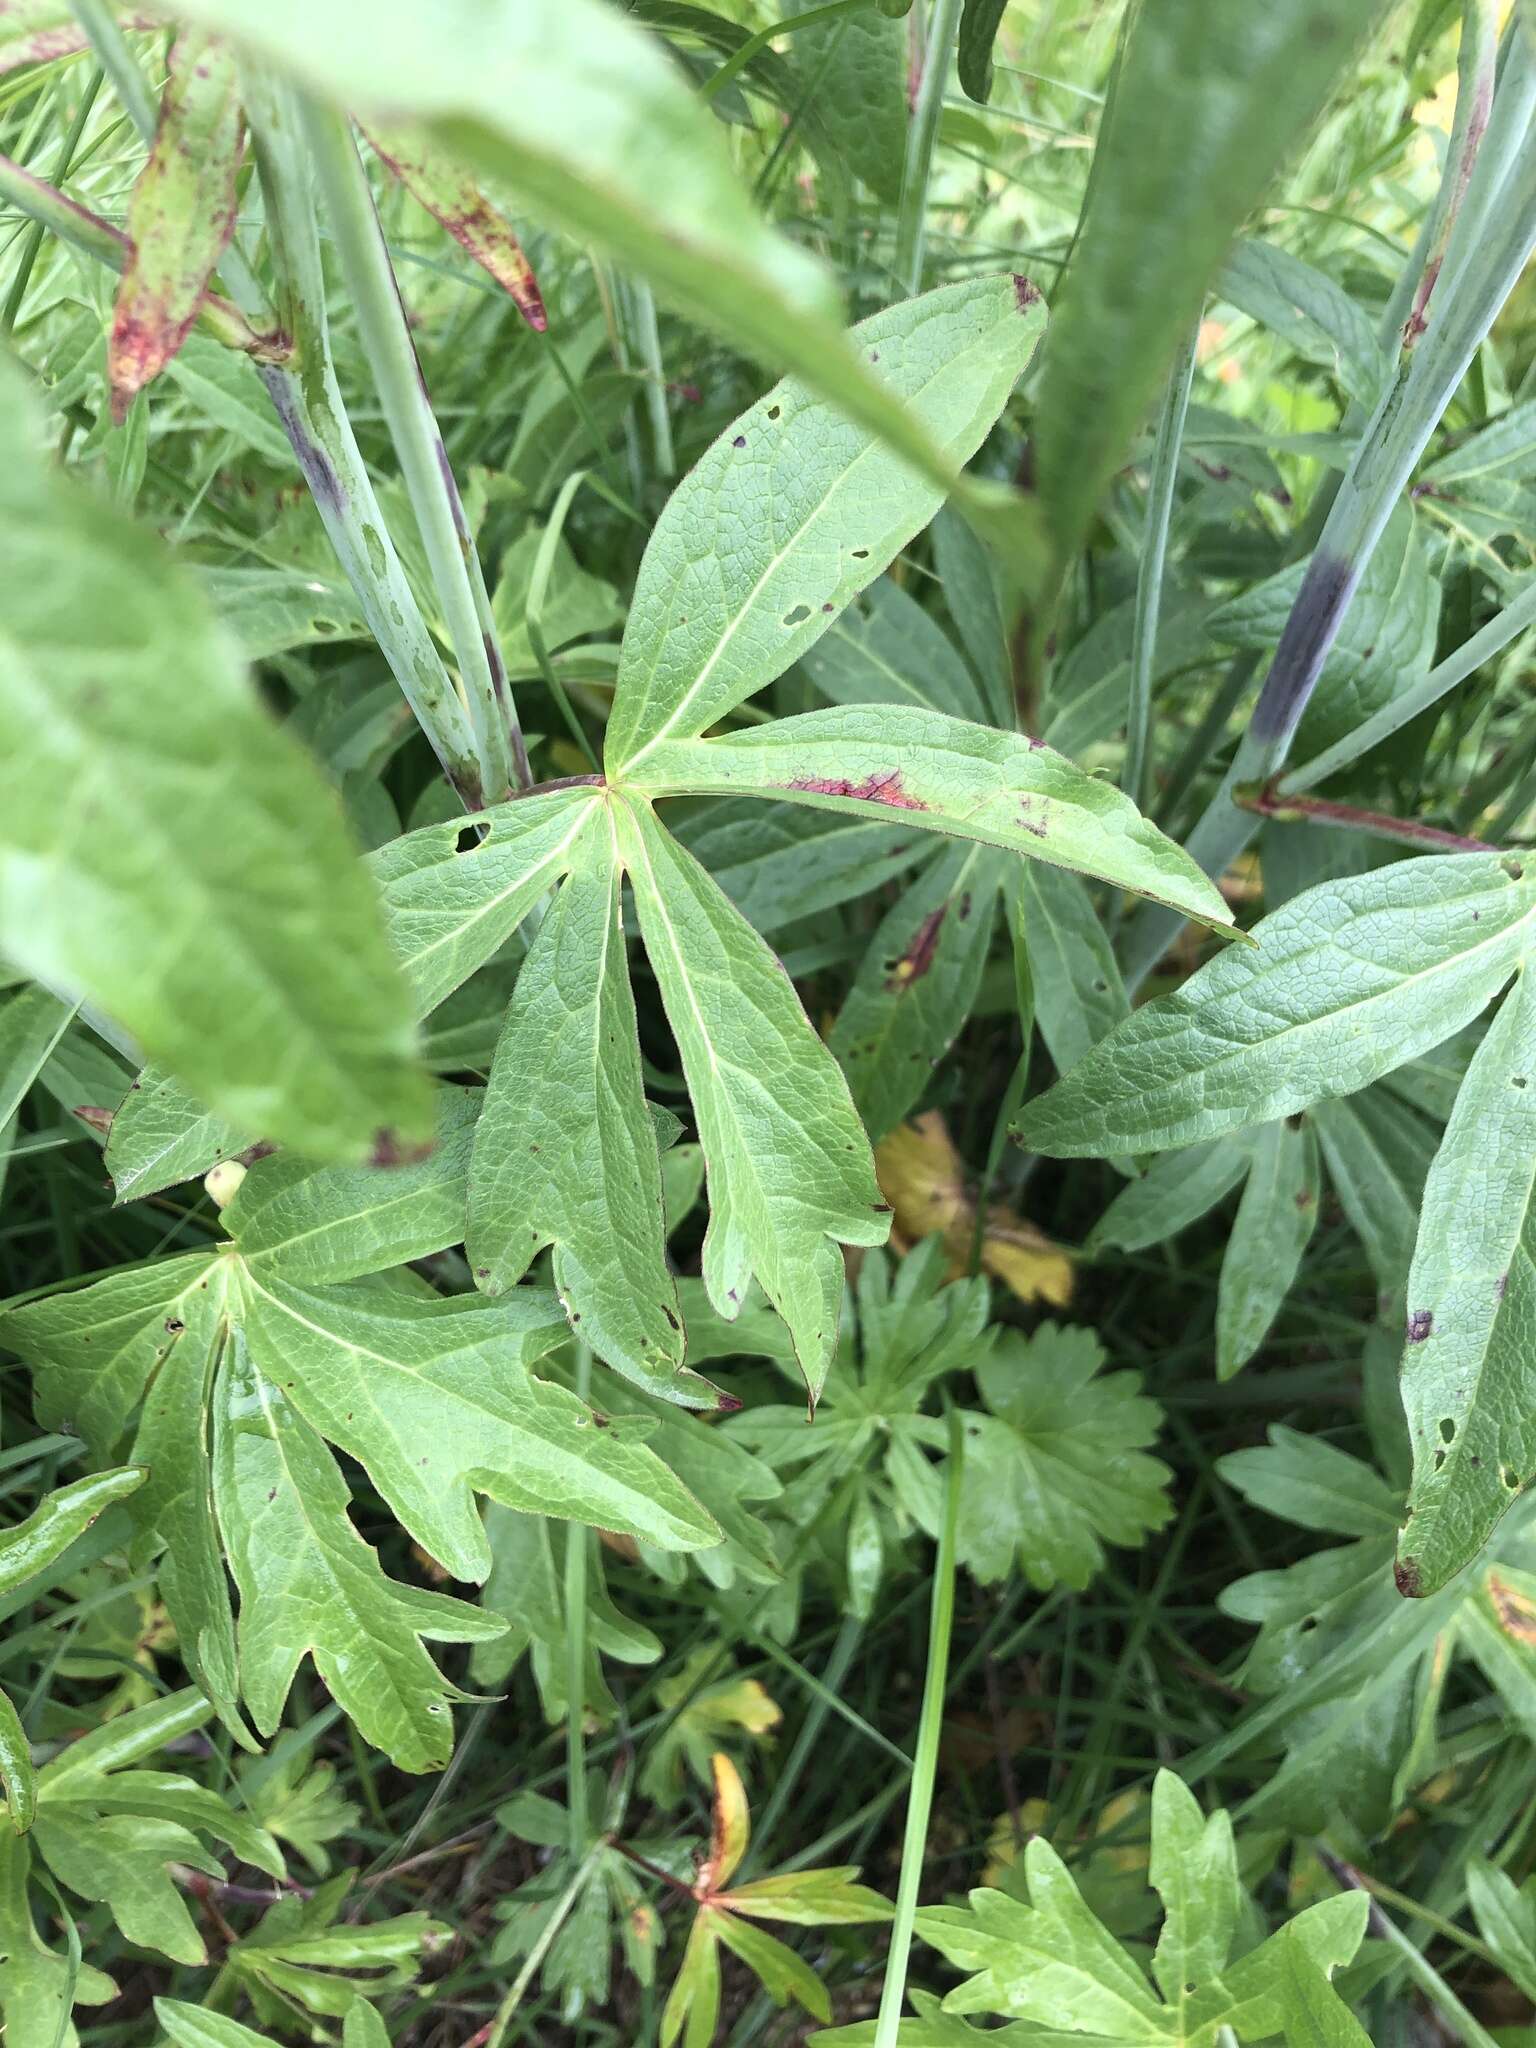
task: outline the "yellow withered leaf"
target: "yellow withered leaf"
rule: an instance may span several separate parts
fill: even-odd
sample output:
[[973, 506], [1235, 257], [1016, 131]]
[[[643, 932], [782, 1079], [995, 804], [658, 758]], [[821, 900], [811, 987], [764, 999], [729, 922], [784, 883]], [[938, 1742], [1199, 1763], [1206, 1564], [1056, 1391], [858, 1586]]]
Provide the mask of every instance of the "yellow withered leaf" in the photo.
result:
[[[881, 1188], [893, 1211], [895, 1234], [910, 1243], [939, 1232], [948, 1247], [952, 1277], [969, 1270], [976, 1219], [976, 1203], [963, 1163], [940, 1112], [931, 1111], [899, 1126], [876, 1147], [876, 1168]], [[1042, 1301], [1061, 1308], [1070, 1304], [1075, 1276], [1068, 1255], [1006, 1205], [997, 1202], [988, 1206], [981, 1243], [981, 1268], [1003, 1282], [1025, 1303]]]

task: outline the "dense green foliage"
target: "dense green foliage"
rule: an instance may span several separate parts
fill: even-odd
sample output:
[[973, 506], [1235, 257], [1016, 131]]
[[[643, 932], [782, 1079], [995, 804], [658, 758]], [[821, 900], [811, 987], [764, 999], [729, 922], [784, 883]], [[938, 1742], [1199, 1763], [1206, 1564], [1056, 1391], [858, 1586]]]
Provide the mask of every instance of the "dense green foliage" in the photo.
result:
[[922, 2047], [1536, 2042], [1536, 996], [1536, 729], [1527, 706], [1536, 596], [1536, 40], [1488, 0], [1137, 0], [1070, 11], [1055, 0], [431, 0], [0, 0], [0, 1480], [0, 2029], [8, 2047], [390, 2048]]

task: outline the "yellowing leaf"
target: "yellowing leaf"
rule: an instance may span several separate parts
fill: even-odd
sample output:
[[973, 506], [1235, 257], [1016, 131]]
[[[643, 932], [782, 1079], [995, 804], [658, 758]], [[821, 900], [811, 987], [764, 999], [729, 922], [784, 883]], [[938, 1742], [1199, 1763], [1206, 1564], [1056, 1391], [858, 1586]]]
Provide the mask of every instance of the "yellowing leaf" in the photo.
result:
[[[932, 1110], [897, 1128], [875, 1148], [876, 1169], [881, 1188], [893, 1211], [895, 1232], [910, 1242], [938, 1232], [945, 1240], [952, 1278], [969, 1270], [977, 1210], [963, 1163], [940, 1113]], [[981, 1245], [981, 1268], [1004, 1282], [1024, 1303], [1042, 1301], [1061, 1308], [1070, 1304], [1075, 1279], [1068, 1255], [1004, 1204], [988, 1207]]]
[[744, 1785], [733, 1760], [725, 1752], [715, 1752], [710, 1759], [714, 1782], [711, 1843], [706, 1859], [699, 1872], [699, 1887], [717, 1891], [728, 1882], [743, 1859], [750, 1839], [750, 1818]]

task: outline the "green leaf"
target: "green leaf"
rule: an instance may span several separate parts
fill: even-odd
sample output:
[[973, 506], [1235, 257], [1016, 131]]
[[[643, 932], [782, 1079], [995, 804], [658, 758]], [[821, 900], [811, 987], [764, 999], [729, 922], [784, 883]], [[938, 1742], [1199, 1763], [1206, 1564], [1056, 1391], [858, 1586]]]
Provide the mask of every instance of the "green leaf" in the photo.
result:
[[324, 1682], [366, 1740], [408, 1772], [440, 1769], [453, 1748], [449, 1702], [461, 1696], [438, 1672], [419, 1639], [474, 1641], [499, 1632], [503, 1624], [458, 1601], [392, 1583], [348, 1519], [346, 1485], [324, 1444], [237, 1340], [221, 1377], [226, 1403], [215, 1419], [214, 1460], [217, 1511], [240, 1595], [239, 1646], [242, 1691], [258, 1731], [268, 1737], [276, 1730], [299, 1662], [310, 1653]]
[[1536, 1998], [1536, 1883], [1518, 1887], [1502, 1869], [1474, 1856], [1467, 1867], [1467, 1897], [1479, 1931], [1498, 1963], [1527, 1998]]
[[1311, 889], [1262, 920], [1255, 930], [1256, 949], [1228, 948], [1171, 995], [1143, 1006], [1020, 1117], [1016, 1132], [1032, 1150], [1065, 1157], [1157, 1150], [1198, 1142], [1243, 1125], [1291, 1115], [1319, 1100], [1349, 1094], [1444, 1040], [1471, 1019], [1512, 975], [1528, 943], [1536, 904], [1536, 866], [1513, 856], [1473, 853], [1409, 860]]
[[967, 1022], [978, 994], [995, 923], [994, 908], [1002, 875], [999, 855], [962, 843], [944, 850], [895, 902], [875, 932], [828, 1041], [848, 1077], [855, 1105], [873, 1142], [877, 1142], [901, 1121], [930, 1084], [932, 1072]]
[[[944, 493], [836, 408], [792, 378], [770, 391], [716, 440], [673, 494], [652, 533], [634, 590], [606, 740], [607, 771], [650, 790], [656, 778], [647, 763], [656, 745], [698, 735], [776, 677], [820, 638], [839, 610], [880, 573], [939, 509]], [[1033, 352], [1044, 318], [1038, 295], [1004, 275], [948, 286], [881, 311], [851, 330], [863, 355], [878, 360], [880, 381], [910, 404], [955, 462], [973, 455]]]
[[1185, 853], [1147, 821], [1120, 791], [1023, 734], [999, 732], [914, 706], [839, 706], [712, 738], [653, 741], [644, 764], [644, 789], [649, 796], [748, 792], [844, 811], [899, 814], [903, 823], [1018, 851], [1172, 905], [1212, 927], [1229, 927], [1232, 915], [1214, 887]]
[[992, 55], [993, 47], [1006, 7], [1006, 0], [964, 0], [959, 29], [957, 49], [957, 68], [962, 87], [973, 100], [985, 104], [990, 98], [993, 79]]
[[1238, 228], [1319, 112], [1373, 10], [1335, 0], [1280, 0], [1262, 9], [1231, 9], [1218, 0], [1194, 0], [1194, 4], [1140, 9], [1131, 20], [1094, 162], [1094, 183], [1066, 297], [1043, 362], [1037, 417], [1037, 481], [1060, 565], [1075, 553], [1108, 478], [1154, 401], [1180, 338], [1198, 314], [1203, 293]]
[[801, 666], [824, 695], [837, 704], [914, 704], [972, 720], [985, 716], [980, 689], [945, 632], [905, 589], [885, 576], [850, 604], [801, 658]]
[[684, 1339], [675, 1283], [667, 1266], [662, 1188], [655, 1130], [645, 1102], [634, 1000], [630, 986], [613, 825], [596, 807], [589, 828], [570, 850], [573, 869], [547, 912], [520, 976], [497, 1051], [474, 1148], [467, 1251], [478, 1285], [494, 1297], [521, 1280], [538, 1253], [552, 1243], [554, 1285], [572, 1323], [605, 1361], [648, 1390], [687, 1405], [715, 1405], [718, 1390], [683, 1365]]
[[270, 2039], [231, 2017], [203, 2006], [157, 1996], [154, 2000], [155, 2017], [177, 2048], [274, 2048]]
[[1271, 1425], [1268, 1446], [1234, 1451], [1217, 1460], [1217, 1469], [1223, 1480], [1265, 1511], [1309, 1529], [1358, 1538], [1382, 1538], [1394, 1535], [1400, 1516], [1400, 1498], [1372, 1467], [1319, 1437], [1307, 1436], [1281, 1425]]
[[9, 1123], [42, 1070], [71, 1020], [73, 1008], [41, 987], [29, 987], [9, 997], [0, 1008], [0, 1129]]
[[646, 276], [665, 297], [759, 358], [805, 375], [865, 431], [881, 434], [944, 489], [957, 451], [928, 435], [837, 329], [833, 287], [818, 265], [763, 223], [734, 173], [716, 125], [657, 42], [598, 0], [455, 0], [426, 16], [406, 6], [381, 17], [368, 0], [333, 0], [320, 17], [298, 0], [187, 0], [180, 13], [238, 37], [273, 65], [345, 106], [419, 121], [443, 148], [513, 187], [538, 218]]
[[1280, 1121], [1264, 1124], [1254, 1136], [1250, 1170], [1221, 1268], [1217, 1313], [1217, 1370], [1219, 1379], [1231, 1378], [1257, 1351], [1294, 1282], [1317, 1222], [1320, 1187], [1317, 1141], [1309, 1125]]
[[258, 1369], [280, 1380], [286, 1400], [310, 1426], [359, 1461], [409, 1532], [459, 1580], [483, 1580], [492, 1562], [473, 1496], [477, 1491], [524, 1511], [551, 1513], [634, 1535], [665, 1549], [689, 1549], [718, 1540], [715, 1525], [630, 1429], [599, 1422], [580, 1397], [527, 1371], [563, 1327], [558, 1306], [543, 1290], [518, 1290], [495, 1302], [468, 1297], [418, 1298], [378, 1279], [325, 1290], [308, 1290], [266, 1274], [247, 1273], [242, 1288], [244, 1330]]
[[1067, 1072], [1103, 1037], [1129, 1014], [1129, 1002], [1112, 949], [1087, 889], [1072, 875], [1038, 860], [1016, 864], [1009, 886], [1017, 891], [1018, 911], [1034, 996], [1036, 1022], [1059, 1072]]
[[389, 935], [414, 991], [418, 1012], [424, 1016], [498, 951], [533, 906], [566, 871], [572, 845], [588, 823], [595, 798], [591, 788], [576, 788], [531, 795], [478, 813], [472, 823], [456, 821], [422, 827], [380, 848], [367, 862], [379, 889]]
[[218, 38], [188, 29], [177, 36], [170, 52], [158, 126], [147, 162], [134, 186], [127, 212], [128, 249], [108, 343], [108, 368], [113, 418], [120, 426], [133, 399], [174, 357], [196, 320], [208, 286], [234, 230], [238, 205], [237, 184], [243, 122], [234, 55]]
[[1086, 1249], [1093, 1253], [1113, 1246], [1132, 1253], [1167, 1240], [1210, 1212], [1249, 1172], [1250, 1155], [1247, 1143], [1236, 1137], [1227, 1137], [1183, 1150], [1164, 1153], [1153, 1160], [1146, 1173], [1121, 1191], [1089, 1232]]
[[0, 1691], [0, 1783], [4, 1787], [10, 1824], [15, 1833], [22, 1834], [31, 1828], [36, 1812], [36, 1782], [28, 1737], [10, 1695]]
[[927, 834], [874, 818], [811, 810], [793, 803], [769, 804], [751, 797], [703, 802], [677, 822], [676, 838], [698, 859], [751, 924], [765, 934], [872, 891], [911, 869], [932, 850]]
[[0, 1337], [32, 1366], [38, 1418], [49, 1429], [65, 1429], [82, 1437], [94, 1458], [105, 1461], [119, 1448], [154, 1370], [189, 1321], [197, 1321], [198, 1306], [213, 1284], [217, 1262], [202, 1252], [110, 1275], [69, 1292], [56, 1293], [0, 1315]]
[[680, 2040], [683, 2048], [712, 2048], [721, 2003], [721, 1979], [717, 1939], [718, 1915], [701, 1911], [694, 1920], [680, 1967], [663, 2012], [660, 2030], [660, 2048], [674, 2048]]
[[1398, 1550], [1398, 1580], [1405, 1593], [1433, 1592], [1478, 1554], [1494, 1527], [1536, 1471], [1533, 1359], [1536, 1355], [1536, 976], [1523, 971], [1473, 1057], [1428, 1178], [1407, 1295], [1407, 1341], [1403, 1355], [1402, 1390], [1413, 1455], [1413, 1480]]
[[[900, 200], [908, 120], [906, 37], [896, 25], [873, 10], [850, 10], [838, 18], [796, 31], [786, 45], [807, 97], [813, 92], [833, 126], [837, 154], [848, 172], [861, 179], [880, 199], [893, 208]], [[820, 0], [791, 0], [785, 18], [806, 12]]]
[[[1249, 236], [1239, 240], [1214, 283], [1216, 293], [1288, 342], [1302, 358], [1333, 373], [1349, 396], [1368, 411], [1373, 407], [1389, 367], [1367, 314], [1327, 275], [1277, 243]], [[1350, 610], [1355, 612], [1365, 591], [1358, 591]]]
[[828, 1993], [813, 1969], [784, 1944], [760, 1929], [736, 1918], [730, 1910], [710, 1914], [718, 1940], [731, 1950], [747, 1965], [777, 2007], [784, 2008], [792, 1999], [818, 2019], [825, 2021], [832, 2017]]
[[754, 1275], [789, 1328], [812, 1400], [820, 1390], [835, 1346], [844, 1275], [838, 1242], [876, 1246], [889, 1235], [889, 1212], [881, 1200], [869, 1145], [840, 1070], [817, 1036], [780, 964], [695, 861], [658, 826], [648, 806], [614, 803], [623, 862], [631, 877], [645, 944], [684, 1067], [706, 1160], [711, 1216], [703, 1251], [703, 1276], [713, 1308], [729, 1321], [744, 1304]]
[[1281, 1946], [1278, 1972], [1279, 1998], [1284, 2015], [1286, 2041], [1294, 2048], [1370, 2048], [1371, 2038], [1350, 2011], [1322, 1969], [1294, 1939]]
[[1186, 2018], [1190, 2000], [1218, 1983], [1236, 1932], [1242, 1897], [1230, 1816], [1223, 1810], [1205, 1818], [1193, 1793], [1175, 1773], [1164, 1768], [1154, 1780], [1148, 1880], [1161, 1899], [1165, 1917], [1152, 1962], [1152, 1974], [1166, 2003]]
[[1246, 2042], [1280, 2033], [1292, 1956], [1323, 1973], [1351, 1961], [1364, 1933], [1369, 1900], [1361, 1893], [1325, 1899], [1234, 1962], [1228, 1956], [1246, 1916], [1226, 1813], [1203, 1822], [1192, 1796], [1165, 1770], [1154, 1787], [1150, 1875], [1167, 1913], [1152, 1968], [1167, 2003], [1159, 2002], [1135, 1957], [1118, 1943], [1087, 1905], [1067, 1868], [1042, 1836], [1029, 1840], [1023, 1856], [1029, 1903], [993, 1890], [972, 1891], [968, 1908], [940, 1907], [919, 1911], [917, 1932], [970, 1978], [943, 2000], [946, 2014], [990, 2013], [1022, 2019], [1047, 2032], [1023, 2036], [1059, 2044], [1084, 2035], [1134, 2048], [1214, 2048], [1227, 2026]]
[[71, 2004], [102, 2005], [117, 1997], [117, 1985], [99, 1970], [83, 1962], [77, 1970], [68, 1957], [47, 1946], [39, 1936], [34, 1918], [29, 1880], [33, 1852], [27, 1839], [0, 1829], [0, 2009], [5, 2017], [7, 2037], [18, 2045], [38, 2043], [38, 2048], [76, 2048], [78, 2038], [68, 2012]]
[[1130, 1371], [1098, 1377], [1106, 1354], [1091, 1330], [1045, 1322], [1027, 1339], [1007, 1331], [975, 1370], [985, 1411], [965, 1417], [967, 1483], [961, 1496], [959, 1558], [984, 1583], [997, 1581], [1017, 1566], [1037, 1588], [1085, 1587], [1103, 1562], [1103, 1544], [1137, 1545], [1169, 1519], [1168, 1469], [1143, 1448], [1155, 1438], [1161, 1414]]
[[224, 1260], [212, 1267], [208, 1286], [190, 1290], [179, 1310], [163, 1319], [168, 1342], [158, 1347], [159, 1363], [146, 1394], [132, 1454], [149, 1479], [133, 1505], [140, 1561], [163, 1549], [158, 1572], [159, 1591], [175, 1625], [183, 1660], [238, 1741], [254, 1748], [237, 1704], [238, 1682], [235, 1629], [221, 1540], [214, 1512], [211, 1443], [215, 1379], [228, 1340], [232, 1262]]
[[118, 1204], [150, 1195], [182, 1182], [203, 1176], [222, 1160], [245, 1147], [251, 1140], [222, 1118], [207, 1111], [175, 1077], [155, 1068], [145, 1068], [114, 1112], [104, 1154]]
[[985, 722], [1007, 729], [1016, 719], [1012, 655], [995, 557], [958, 510], [948, 506], [938, 514], [931, 529], [935, 564], [950, 617], [983, 695]]
[[0, 1593], [8, 1593], [25, 1584], [66, 1551], [107, 1506], [131, 1494], [143, 1484], [146, 1475], [142, 1468], [128, 1467], [77, 1480], [48, 1494], [27, 1519], [0, 1533]]
[[1378, 1086], [1346, 1099], [1316, 1104], [1312, 1116], [1334, 1192], [1361, 1241], [1384, 1300], [1400, 1302], [1412, 1258], [1425, 1179], [1435, 1146], [1435, 1132], [1417, 1115]]
[[59, 1880], [78, 1895], [105, 1904], [127, 1939], [189, 1965], [206, 1962], [206, 1950], [167, 1866], [174, 1863], [222, 1877], [222, 1866], [188, 1829], [178, 1824], [130, 1815], [82, 1811], [68, 1803], [46, 1804], [46, 1775], [40, 1785], [40, 1808], [32, 1833], [39, 1851]]
[[437, 1090], [434, 1146], [425, 1158], [394, 1166], [318, 1166], [291, 1152], [256, 1160], [223, 1212], [222, 1220], [236, 1242], [243, 1263], [258, 1273], [274, 1272], [290, 1282], [309, 1284], [347, 1280], [432, 1255], [463, 1240], [470, 1153], [481, 1099], [478, 1091], [446, 1087]]
[[0, 653], [0, 946], [46, 984], [90, 996], [209, 1103], [239, 1123], [333, 1157], [363, 1157], [387, 1135], [413, 1142], [424, 1133], [425, 1084], [414, 1069], [405, 991], [388, 957], [370, 889], [319, 775], [263, 711], [192, 581], [170, 562], [159, 541], [47, 471], [31, 449], [30, 417], [9, 382], [0, 409], [7, 439], [0, 453], [0, 529], [13, 586]]

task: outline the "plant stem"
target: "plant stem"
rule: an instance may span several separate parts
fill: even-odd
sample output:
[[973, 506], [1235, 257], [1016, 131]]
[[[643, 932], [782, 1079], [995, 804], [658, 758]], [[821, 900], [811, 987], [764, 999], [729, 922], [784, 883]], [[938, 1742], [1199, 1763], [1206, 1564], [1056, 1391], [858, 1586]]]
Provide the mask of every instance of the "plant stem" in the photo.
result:
[[1150, 734], [1152, 686], [1168, 538], [1181, 443], [1193, 379], [1199, 321], [1190, 330], [1171, 369], [1157, 427], [1148, 485], [1143, 544], [1138, 572], [1132, 642], [1126, 752], [1122, 786], [1138, 807], [1145, 808], [1150, 775]]
[[909, 127], [898, 213], [894, 273], [904, 295], [913, 296], [921, 289], [926, 234], [926, 219], [933, 154], [941, 115], [951, 56], [958, 29], [962, 0], [937, 0], [925, 48], [924, 68], [916, 105]]
[[71, 0], [72, 10], [130, 119], [147, 145], [153, 141], [159, 121], [154, 97], [127, 43], [120, 25], [106, 0]]
[[[1286, 623], [1252, 718], [1223, 783], [1188, 840], [1187, 850], [1208, 874], [1218, 877], [1252, 838], [1257, 825], [1233, 800], [1238, 789], [1276, 780], [1367, 564], [1417, 461], [1536, 244], [1536, 135], [1527, 130], [1508, 157], [1507, 173], [1484, 205], [1480, 196], [1485, 149], [1457, 218], [1437, 304], [1445, 307], [1415, 349], [1405, 352], [1357, 448], [1335, 498]], [[1181, 920], [1153, 908], [1140, 914], [1130, 927], [1124, 973], [1132, 993], [1155, 964]], [[1517, 35], [1496, 99], [1488, 137], [1504, 136], [1510, 124], [1500, 103], [1509, 95], [1524, 107], [1529, 75], [1536, 64]]]
[[[567, 1749], [567, 1806], [572, 1858], [580, 1858], [588, 1847], [589, 1820], [587, 1802], [584, 1716], [585, 1712], [588, 1532], [584, 1523], [572, 1522], [567, 1525], [563, 1591], [566, 1635]], [[589, 1396], [593, 1353], [589, 1344], [579, 1341], [576, 1348], [575, 1392], [584, 1402]]]
[[[0, 318], [0, 330], [9, 336], [14, 330], [46, 232], [43, 222], [34, 219], [21, 249], [11, 290]], [[58, 165], [53, 174], [55, 184], [60, 184], [68, 175], [78, 146], [104, 77], [103, 68], [98, 64], [87, 81], [60, 153]]]
[[905, 1826], [895, 1915], [874, 2039], [874, 2048], [896, 2048], [936, 1777], [954, 1613], [958, 1519], [963, 1479], [964, 1435], [960, 1411], [950, 1408], [944, 1515], [933, 1581], [928, 1658]]
[[286, 90], [251, 67], [243, 79], [284, 329], [292, 334], [299, 366], [264, 369], [263, 380], [311, 490], [319, 515], [376, 640], [454, 789], [470, 810], [482, 806], [480, 770], [469, 716], [441, 660], [394, 547], [353, 432], [331, 359], [319, 241], [307, 161], [298, 145], [298, 115]]
[[1514, 599], [1478, 632], [1344, 738], [1300, 766], [1287, 772], [1276, 786], [1281, 796], [1312, 787], [1367, 753], [1443, 698], [1449, 691], [1509, 645], [1536, 622], [1536, 576], [1526, 582]]
[[400, 466], [464, 686], [486, 801], [500, 801], [512, 788], [514, 749], [520, 756], [518, 784], [525, 788], [531, 779], [493, 627], [490, 602], [452, 468], [428, 396], [374, 203], [346, 116], [306, 97], [301, 104], [304, 127], [366, 354]]
[[[1432, 2005], [1436, 2006], [1467, 2048], [1497, 2048], [1492, 2036], [1483, 2028], [1424, 1955], [1389, 1918], [1373, 1898], [1370, 1909], [1369, 1930], [1377, 1939], [1385, 1940], [1399, 1952], [1407, 1972]], [[1317, 1853], [1342, 1888], [1370, 1892], [1371, 1887], [1361, 1873], [1321, 1847]]]
[[1270, 789], [1236, 789], [1233, 801], [1241, 808], [1259, 816], [1285, 822], [1305, 823], [1363, 832], [1385, 840], [1453, 852], [1487, 852], [1495, 850], [1485, 842], [1415, 821], [1324, 799], [1301, 796], [1287, 798]]
[[540, 1933], [497, 2011], [484, 2038], [484, 2048], [499, 2048], [514, 2014], [541, 1967], [548, 1952], [589, 1879], [593, 1869], [606, 1844], [600, 1839], [592, 1844], [540, 1929]]
[[1402, 346], [1410, 349], [1427, 327], [1426, 309], [1441, 273], [1457, 216], [1468, 192], [1489, 120], [1497, 66], [1498, 34], [1496, 11], [1490, 0], [1465, 0], [1458, 53], [1458, 86], [1445, 170], [1422, 237], [1425, 254], [1422, 270], [1411, 295], [1411, 306], [1402, 330]]
[[635, 278], [630, 286], [635, 341], [645, 370], [645, 398], [650, 426], [653, 458], [657, 474], [670, 478], [676, 471], [676, 456], [667, 401], [667, 390], [661, 353], [654, 295], [643, 279]]

